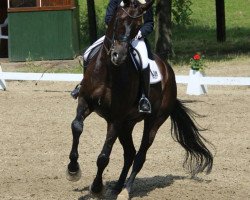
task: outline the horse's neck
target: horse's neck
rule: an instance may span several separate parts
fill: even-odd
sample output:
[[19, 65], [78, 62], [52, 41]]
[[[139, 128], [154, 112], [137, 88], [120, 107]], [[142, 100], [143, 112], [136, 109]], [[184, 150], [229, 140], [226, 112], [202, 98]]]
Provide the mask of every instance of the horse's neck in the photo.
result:
[[101, 48], [100, 49], [100, 50], [97, 54], [95, 59], [94, 60], [94, 66], [93, 72], [96, 77], [100, 79], [100, 81], [104, 81], [107, 82], [105, 83], [109, 85], [113, 84], [111, 82], [112, 71], [111, 73], [112, 65], [111, 67], [112, 63], [110, 57], [110, 52], [111, 44], [109, 40], [105, 37]]
[[91, 61], [90, 65], [91, 65], [90, 69], [91, 68], [90, 72], [92, 79], [96, 80], [98, 82], [105, 82], [107, 81], [107, 77], [109, 73], [108, 70], [109, 57], [106, 52], [104, 47], [103, 45], [100, 49], [100, 50]]
[[91, 83], [96, 83], [96, 85], [106, 88], [103, 93], [106, 97], [110, 97], [111, 113], [112, 118], [118, 120], [123, 118], [130, 110], [135, 104], [138, 98], [138, 91], [139, 85], [138, 76], [137, 72], [133, 66], [129, 58], [127, 62], [120, 66], [114, 66], [110, 60], [110, 55], [108, 55], [106, 50], [104, 46], [103, 46], [97, 56], [93, 64], [93, 68], [91, 76], [92, 81], [95, 81]]
[[[105, 38], [101, 52], [102, 56], [105, 61], [106, 66], [109, 77], [110, 84], [112, 88], [113, 98], [120, 98], [120, 100], [126, 99], [127, 93], [131, 94], [134, 90], [134, 83], [136, 86], [136, 82], [138, 82], [138, 75], [135, 69], [129, 56], [128, 54], [127, 58], [127, 62], [126, 60], [125, 63], [120, 66], [115, 66], [111, 61], [109, 49], [110, 47], [110, 43], [109, 39]], [[110, 37], [109, 35], [108, 38]]]

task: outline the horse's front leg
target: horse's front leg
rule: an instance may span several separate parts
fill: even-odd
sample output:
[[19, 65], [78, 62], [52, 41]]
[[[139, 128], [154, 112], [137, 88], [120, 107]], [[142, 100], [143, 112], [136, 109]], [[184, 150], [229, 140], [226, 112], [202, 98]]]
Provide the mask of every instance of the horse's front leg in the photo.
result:
[[125, 181], [130, 168], [133, 163], [136, 152], [136, 150], [133, 143], [132, 133], [135, 123], [127, 122], [129, 123], [124, 123], [121, 131], [119, 131], [118, 137], [121, 144], [123, 148], [124, 152], [124, 165], [118, 181], [113, 189], [113, 194], [119, 194], [123, 188], [124, 186]]
[[100, 154], [98, 157], [97, 162], [97, 166], [98, 168], [96, 176], [90, 188], [93, 193], [97, 194], [101, 192], [102, 192], [103, 187], [103, 183], [102, 176], [104, 170], [107, 166], [109, 162], [109, 160], [113, 145], [115, 142], [117, 138], [117, 131], [118, 127], [114, 124], [108, 123], [108, 127], [106, 139], [104, 145]]
[[144, 129], [142, 141], [138, 152], [135, 157], [131, 174], [129, 177], [124, 189], [122, 191], [118, 196], [117, 199], [118, 200], [130, 199], [129, 194], [130, 196], [131, 189], [133, 185], [136, 175], [139, 173], [142, 168], [144, 163], [145, 163], [146, 158], [146, 154], [153, 142], [157, 132], [161, 124], [165, 121], [166, 117], [165, 116], [163, 117], [158, 119], [158, 121], [153, 119], [154, 118], [149, 118], [144, 121]]
[[73, 138], [72, 148], [69, 156], [70, 160], [70, 163], [68, 164], [67, 173], [67, 179], [71, 181], [78, 181], [81, 177], [81, 172], [80, 167], [77, 161], [79, 156], [78, 152], [78, 148], [79, 140], [81, 134], [83, 130], [83, 122], [86, 117], [92, 112], [90, 111], [87, 103], [83, 97], [79, 97], [78, 100], [77, 113], [75, 118], [72, 122], [71, 126]]

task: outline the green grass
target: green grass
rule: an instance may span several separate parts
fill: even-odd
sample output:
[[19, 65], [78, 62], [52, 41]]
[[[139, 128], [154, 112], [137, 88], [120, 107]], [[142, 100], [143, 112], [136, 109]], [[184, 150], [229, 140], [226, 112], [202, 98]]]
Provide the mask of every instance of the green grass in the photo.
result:
[[222, 43], [218, 43], [216, 39], [216, 24], [215, 1], [199, 0], [199, 2], [194, 2], [191, 8], [193, 12], [191, 16], [192, 24], [186, 27], [174, 27], [172, 32], [173, 36], [173, 42], [174, 50], [176, 55], [175, 59], [179, 62], [183, 62], [188, 61], [191, 56], [196, 52], [201, 52], [205, 54], [207, 58], [212, 60], [216, 59], [219, 60], [230, 59], [236, 57], [240, 54], [250, 53], [250, 14], [249, 10], [250, 0], [237, 0], [239, 1], [229, 0], [225, 1], [226, 29], [226, 42]]
[[[194, 53], [199, 52], [204, 53], [207, 59], [212, 61], [215, 60], [228, 60], [245, 54], [249, 55], [250, 49], [250, 13], [249, 8], [250, 4], [250, 0], [225, 0], [226, 26], [226, 42], [222, 43], [218, 43], [216, 39], [216, 24], [215, 1], [202, 0], [196, 1], [193, 0], [191, 8], [193, 12], [191, 16], [192, 24], [185, 27], [173, 26], [172, 31], [172, 38], [175, 55], [170, 61], [177, 65], [187, 64]], [[80, 16], [81, 24], [81, 47], [85, 48], [90, 45], [88, 37], [87, 13], [87, 8], [86, 1], [79, 1], [81, 17]], [[98, 28], [98, 36], [103, 35], [105, 31], [104, 24], [104, 17], [108, 1], [109, 0], [95, 0]], [[150, 37], [152, 45], [154, 42], [154, 34]]]

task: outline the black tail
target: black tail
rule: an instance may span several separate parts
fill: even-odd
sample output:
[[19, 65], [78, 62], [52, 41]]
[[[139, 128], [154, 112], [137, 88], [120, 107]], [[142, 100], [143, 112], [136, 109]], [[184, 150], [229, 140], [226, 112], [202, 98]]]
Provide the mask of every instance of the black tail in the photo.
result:
[[188, 169], [192, 176], [196, 175], [197, 173], [202, 172], [206, 169], [206, 174], [210, 173], [212, 168], [213, 162], [213, 156], [206, 146], [205, 146], [204, 142], [208, 142], [205, 138], [200, 135], [199, 129], [192, 118], [195, 113], [183, 105], [184, 104], [177, 99], [175, 107], [170, 116], [171, 118], [171, 130], [172, 136], [176, 141], [180, 143], [182, 147], [186, 150], [186, 158], [184, 162], [183, 166]]

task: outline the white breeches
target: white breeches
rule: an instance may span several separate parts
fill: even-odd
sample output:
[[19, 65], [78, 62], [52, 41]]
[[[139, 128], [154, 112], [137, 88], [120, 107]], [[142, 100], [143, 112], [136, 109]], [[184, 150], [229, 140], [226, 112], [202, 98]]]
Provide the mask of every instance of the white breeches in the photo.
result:
[[142, 67], [144, 69], [148, 67], [149, 62], [148, 58], [148, 54], [145, 42], [143, 38], [139, 39], [140, 40], [136, 39], [132, 41], [132, 46], [139, 52], [141, 57]]
[[[137, 39], [136, 39], [132, 41], [132, 45], [140, 54], [141, 56], [142, 66], [144, 70], [148, 65], [149, 63], [148, 57], [148, 53], [147, 50], [146, 45], [143, 38], [139, 40]], [[89, 47], [84, 53], [84, 60], [86, 61], [88, 57], [89, 54], [93, 48], [102, 43], [103, 43], [103, 42], [105, 38], [105, 36], [103, 36], [100, 38]]]

